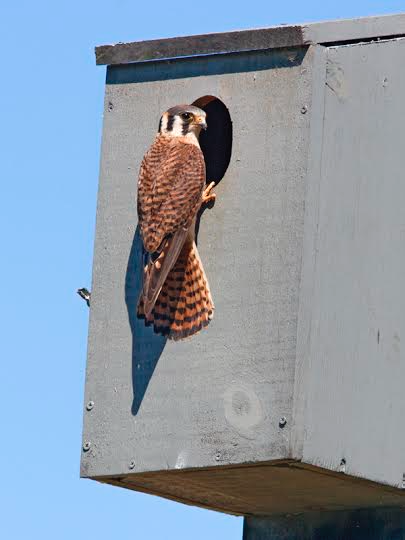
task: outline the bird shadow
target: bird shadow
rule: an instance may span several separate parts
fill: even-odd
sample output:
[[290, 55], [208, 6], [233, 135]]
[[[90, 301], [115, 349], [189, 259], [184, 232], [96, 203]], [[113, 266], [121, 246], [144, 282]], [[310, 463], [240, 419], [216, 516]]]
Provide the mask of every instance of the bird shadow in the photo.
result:
[[197, 246], [198, 246], [198, 238], [200, 227], [202, 217], [205, 211], [213, 208], [215, 204], [215, 200], [214, 200], [202, 205], [196, 216], [195, 229], [195, 239], [194, 239]]
[[[167, 341], [167, 336], [156, 332], [153, 325], [146, 325], [144, 317], [139, 317], [137, 313], [138, 302], [143, 284], [144, 250], [140, 230], [138, 225], [135, 232], [128, 260], [125, 283], [125, 299], [132, 336], [132, 377], [133, 399], [131, 411], [134, 416], [138, 413], [150, 381]], [[214, 205], [214, 200], [201, 208], [197, 216], [195, 240], [198, 244], [198, 233], [201, 217], [204, 211]]]
[[154, 332], [153, 326], [146, 326], [144, 319], [137, 316], [137, 305], [142, 286], [143, 276], [143, 245], [140, 233], [139, 226], [137, 226], [134, 236], [131, 248], [127, 267], [125, 283], [125, 298], [132, 335], [132, 376], [133, 398], [131, 410], [132, 414], [136, 415], [139, 410], [151, 378], [167, 341], [167, 337], [161, 335]]
[[[153, 374], [167, 341], [167, 336], [155, 332], [153, 325], [146, 325], [144, 317], [139, 317], [137, 313], [137, 306], [143, 283], [144, 249], [139, 227], [138, 225], [135, 232], [128, 260], [125, 283], [125, 299], [132, 336], [132, 377], [133, 399], [131, 409], [133, 416], [137, 415]], [[201, 217], [204, 211], [214, 205], [214, 200], [201, 208], [197, 216], [195, 241], [198, 245], [198, 233]]]

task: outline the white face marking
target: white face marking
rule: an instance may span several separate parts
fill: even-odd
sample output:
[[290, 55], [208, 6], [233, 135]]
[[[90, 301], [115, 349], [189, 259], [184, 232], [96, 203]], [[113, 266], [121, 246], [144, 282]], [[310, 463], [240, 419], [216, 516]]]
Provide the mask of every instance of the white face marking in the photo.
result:
[[183, 122], [179, 115], [175, 115], [174, 120], [173, 127], [171, 133], [174, 136], [183, 136], [183, 130], [182, 132], [183, 126]]
[[176, 115], [170, 119], [171, 128], [172, 129], [168, 130], [169, 120], [168, 114], [164, 114], [162, 118], [161, 125], [160, 133], [170, 137], [181, 137], [186, 140], [190, 143], [199, 146], [198, 140], [201, 130], [201, 126], [193, 122], [188, 126], [188, 133], [183, 134], [183, 127], [185, 122], [179, 114]]

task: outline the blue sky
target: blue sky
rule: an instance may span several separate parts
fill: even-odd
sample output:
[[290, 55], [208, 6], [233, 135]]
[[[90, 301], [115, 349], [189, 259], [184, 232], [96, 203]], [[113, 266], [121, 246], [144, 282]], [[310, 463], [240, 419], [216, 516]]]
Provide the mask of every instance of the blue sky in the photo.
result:
[[83, 388], [87, 337], [88, 309], [74, 292], [80, 286], [90, 287], [105, 69], [95, 66], [93, 47], [98, 44], [266, 26], [280, 23], [301, 22], [405, 11], [405, 2], [360, 0], [271, 2], [257, 0], [226, 2], [206, 0], [200, 4], [182, 1], [132, 2], [128, 0], [10, 1], [1, 3], [0, 36], [2, 48], [0, 106], [1, 203], [0, 221], [2, 260], [0, 275], [2, 309], [0, 313], [2, 375], [1, 379], [0, 408], [2, 412], [0, 512], [0, 537], [14, 539], [130, 539], [134, 538], [190, 540], [242, 538], [242, 519], [193, 508], [156, 498], [79, 479]]

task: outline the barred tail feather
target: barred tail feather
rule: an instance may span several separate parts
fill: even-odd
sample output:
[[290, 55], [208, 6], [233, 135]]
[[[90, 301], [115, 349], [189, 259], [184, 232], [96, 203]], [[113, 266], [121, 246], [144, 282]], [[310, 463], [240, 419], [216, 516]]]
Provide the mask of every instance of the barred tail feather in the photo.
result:
[[166, 278], [152, 311], [147, 317], [144, 312], [142, 296], [138, 308], [138, 315], [145, 317], [146, 324], [153, 325], [156, 332], [165, 335], [170, 339], [180, 340], [193, 335], [209, 324], [213, 317], [214, 307], [207, 279], [195, 243], [186, 242], [183, 247], [176, 262]]

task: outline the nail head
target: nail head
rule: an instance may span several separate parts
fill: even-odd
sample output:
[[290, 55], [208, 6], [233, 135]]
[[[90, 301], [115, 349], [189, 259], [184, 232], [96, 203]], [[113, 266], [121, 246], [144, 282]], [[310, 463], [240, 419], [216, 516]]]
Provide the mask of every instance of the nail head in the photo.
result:
[[279, 420], [279, 426], [280, 428], [284, 428], [286, 426], [287, 422], [287, 420], [285, 416], [282, 416]]

